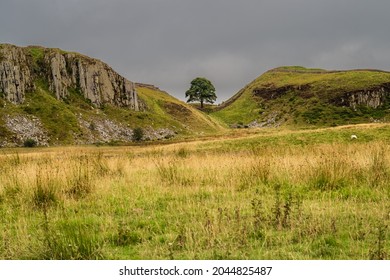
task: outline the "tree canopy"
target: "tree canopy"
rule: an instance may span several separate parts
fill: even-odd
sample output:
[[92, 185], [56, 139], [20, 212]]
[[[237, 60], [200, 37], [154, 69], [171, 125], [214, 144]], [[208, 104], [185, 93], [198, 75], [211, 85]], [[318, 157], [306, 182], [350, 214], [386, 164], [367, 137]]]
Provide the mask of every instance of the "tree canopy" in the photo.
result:
[[187, 98], [188, 98], [187, 102], [190, 102], [199, 101], [201, 105], [202, 109], [204, 105], [204, 102], [211, 103], [211, 104], [215, 102], [217, 97], [215, 93], [215, 88], [211, 82], [207, 79], [205, 78], [197, 77], [191, 81], [191, 85], [189, 90], [186, 91], [185, 96]]

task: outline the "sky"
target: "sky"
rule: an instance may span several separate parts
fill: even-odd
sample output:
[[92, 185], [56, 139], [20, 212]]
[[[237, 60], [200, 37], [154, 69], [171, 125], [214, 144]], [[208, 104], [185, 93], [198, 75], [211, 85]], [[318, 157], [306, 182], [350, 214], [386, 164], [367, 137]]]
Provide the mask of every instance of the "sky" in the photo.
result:
[[390, 1], [385, 0], [178, 0], [0, 0], [0, 42], [14, 44], [19, 46], [38, 45], [78, 52], [104, 61], [120, 74], [132, 81], [152, 84], [180, 99], [185, 101], [185, 91], [189, 88], [191, 80], [197, 77], [205, 77], [215, 85], [218, 103], [227, 99], [264, 72], [278, 66], [295, 65], [332, 70], [366, 68], [390, 70]]

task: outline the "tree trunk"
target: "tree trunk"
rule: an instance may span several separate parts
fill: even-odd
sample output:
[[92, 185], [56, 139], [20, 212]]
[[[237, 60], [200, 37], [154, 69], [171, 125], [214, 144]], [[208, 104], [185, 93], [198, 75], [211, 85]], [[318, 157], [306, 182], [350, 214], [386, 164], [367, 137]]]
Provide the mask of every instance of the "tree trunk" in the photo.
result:
[[203, 99], [200, 100], [201, 107], [203, 110]]

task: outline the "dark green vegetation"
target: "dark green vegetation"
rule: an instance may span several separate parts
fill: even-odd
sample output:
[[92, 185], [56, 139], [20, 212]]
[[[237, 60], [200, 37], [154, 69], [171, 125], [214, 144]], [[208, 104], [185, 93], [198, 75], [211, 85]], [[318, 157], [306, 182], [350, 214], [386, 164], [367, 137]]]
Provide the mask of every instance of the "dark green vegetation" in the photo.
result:
[[136, 127], [133, 131], [133, 140], [138, 142], [141, 141], [144, 136], [144, 133], [142, 128], [137, 127], [137, 129]]
[[37, 141], [33, 139], [29, 138], [30, 139], [26, 139], [24, 142], [23, 146], [26, 147], [30, 147], [30, 148], [38, 146], [37, 145]]
[[308, 69], [301, 67], [282, 67], [268, 71], [249, 84], [233, 97], [217, 108], [212, 115], [221, 119], [230, 125], [237, 124], [248, 124], [253, 121], [271, 126], [285, 125], [292, 127], [332, 126], [380, 121], [387, 121], [389, 116], [390, 102], [390, 73], [375, 70], [329, 71], [318, 69]]
[[216, 100], [215, 88], [211, 82], [207, 79], [198, 77], [191, 81], [191, 85], [189, 90], [186, 91], [185, 96], [187, 98], [188, 98], [187, 102], [191, 102], [198, 101], [200, 102], [200, 108], [203, 109], [204, 107], [204, 103], [214, 103]]

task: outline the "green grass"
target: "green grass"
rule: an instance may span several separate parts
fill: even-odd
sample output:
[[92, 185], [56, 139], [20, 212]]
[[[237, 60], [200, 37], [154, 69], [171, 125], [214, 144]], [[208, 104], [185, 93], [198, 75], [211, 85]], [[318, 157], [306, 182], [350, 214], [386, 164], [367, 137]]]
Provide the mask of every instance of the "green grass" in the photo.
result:
[[247, 124], [256, 119], [260, 117], [261, 112], [263, 112], [262, 108], [259, 105], [251, 95], [249, 91], [245, 91], [241, 96], [241, 97], [225, 109], [214, 112], [210, 115], [222, 120], [228, 124]]
[[168, 124], [180, 133], [189, 134], [204, 134], [217, 133], [224, 130], [224, 126], [220, 121], [216, 120], [208, 115], [199, 111], [191, 106], [184, 103], [172, 97], [166, 93], [161, 91], [142, 87], [138, 87], [137, 92], [141, 100], [145, 102], [147, 107], [146, 111], [149, 118], [153, 118], [153, 124], [159, 127], [164, 127]]
[[44, 60], [45, 53], [46, 49], [38, 46], [29, 46], [31, 47], [27, 47], [27, 52], [30, 56], [32, 61], [32, 68], [33, 72], [39, 76], [43, 75], [41, 74], [44, 73], [45, 73], [45, 68], [46, 68]]
[[56, 143], [69, 144], [74, 143], [74, 135], [80, 134], [81, 132], [75, 115], [71, 108], [65, 103], [56, 99], [55, 97], [41, 86], [37, 85], [37, 90], [33, 93], [27, 94], [25, 103], [19, 107], [24, 113], [36, 116], [40, 119], [48, 133], [52, 143]]
[[32, 57], [35, 62], [42, 60], [43, 60], [45, 51], [45, 49], [41, 47], [29, 47], [28, 50], [29, 53]]
[[[318, 69], [308, 69], [297, 66], [292, 67], [283, 67], [268, 71], [246, 86], [238, 99], [228, 106], [216, 111], [212, 115], [228, 124], [240, 123], [247, 124], [254, 120], [263, 121], [276, 113], [285, 126], [296, 127], [327, 126], [368, 122], [377, 119], [387, 121], [390, 107], [389, 100], [385, 100], [384, 105], [375, 109], [363, 106], [357, 107], [356, 110], [348, 107], [336, 105], [334, 100], [348, 99], [345, 95], [351, 92], [368, 90], [390, 82], [390, 73], [386, 72], [368, 70], [346, 71], [329, 71]], [[268, 100], [254, 95], [253, 90], [258, 89], [271, 89], [282, 89], [283, 94], [277, 98]]]

